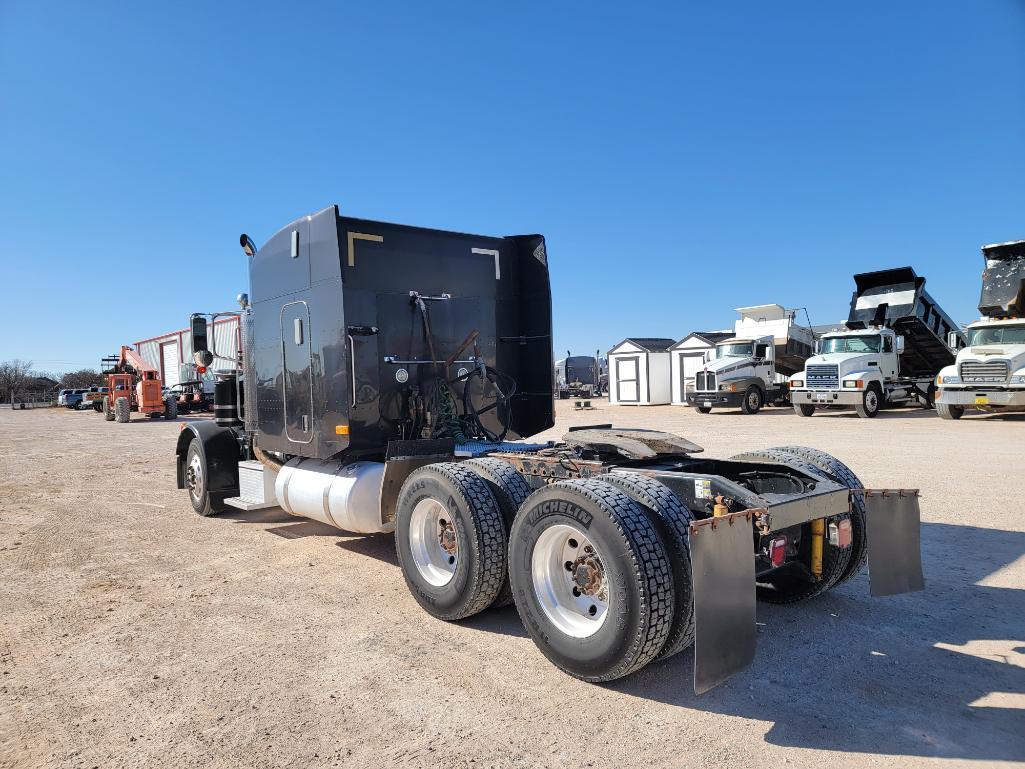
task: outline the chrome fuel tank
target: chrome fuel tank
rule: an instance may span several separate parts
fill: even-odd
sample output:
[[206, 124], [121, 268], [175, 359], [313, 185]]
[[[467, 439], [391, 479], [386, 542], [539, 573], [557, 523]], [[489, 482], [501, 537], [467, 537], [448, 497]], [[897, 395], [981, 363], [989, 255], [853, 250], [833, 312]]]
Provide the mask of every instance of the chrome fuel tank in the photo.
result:
[[289, 514], [310, 518], [346, 531], [358, 533], [377, 533], [391, 531], [394, 527], [392, 523], [382, 524], [380, 506], [382, 482], [385, 467], [383, 463], [362, 461], [343, 465], [336, 461], [296, 458], [284, 465], [278, 473], [275, 483], [275, 493], [279, 505]]

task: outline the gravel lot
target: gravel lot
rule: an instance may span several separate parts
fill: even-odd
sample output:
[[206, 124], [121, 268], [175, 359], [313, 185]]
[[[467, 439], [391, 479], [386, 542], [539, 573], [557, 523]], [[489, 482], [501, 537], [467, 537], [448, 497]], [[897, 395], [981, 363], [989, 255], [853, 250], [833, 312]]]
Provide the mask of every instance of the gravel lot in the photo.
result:
[[700, 698], [690, 689], [690, 651], [608, 686], [584, 685], [551, 667], [527, 638], [512, 607], [446, 625], [425, 615], [408, 595], [397, 567], [391, 536], [352, 536], [275, 511], [199, 518], [175, 486], [171, 452], [180, 426], [157, 421], [110, 424], [93, 412], [0, 410], [0, 767], [359, 766], [531, 767], [992, 766], [1025, 758], [1025, 419], [991, 417], [945, 422], [923, 411], [889, 412], [872, 421], [834, 413], [801, 420], [788, 410], [769, 409], [754, 418], [725, 412], [702, 416], [680, 407], [608, 407], [576, 413], [569, 402], [559, 402], [559, 436], [568, 425], [607, 421], [679, 432], [718, 456], [793, 442], [821, 448], [848, 462], [868, 485], [921, 487], [926, 592], [871, 600], [865, 575], [818, 600], [796, 607], [759, 606], [759, 651], [753, 668]]

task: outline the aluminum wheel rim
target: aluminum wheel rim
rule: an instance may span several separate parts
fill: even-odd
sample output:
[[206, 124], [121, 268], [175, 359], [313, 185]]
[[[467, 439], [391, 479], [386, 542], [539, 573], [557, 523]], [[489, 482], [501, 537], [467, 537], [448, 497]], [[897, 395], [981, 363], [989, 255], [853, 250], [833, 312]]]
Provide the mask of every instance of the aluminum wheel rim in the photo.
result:
[[[536, 598], [547, 617], [558, 630], [570, 637], [585, 638], [594, 634], [602, 627], [608, 613], [610, 592], [604, 570], [604, 558], [582, 531], [571, 525], [557, 524], [544, 530], [534, 545], [531, 558], [531, 575]], [[595, 579], [581, 591], [581, 576], [590, 576]], [[599, 574], [593, 572], [596, 563]], [[580, 571], [582, 566], [587, 568], [586, 572]]]
[[186, 472], [186, 484], [193, 499], [199, 501], [203, 495], [203, 477], [201, 460], [198, 454], [192, 457]]
[[412, 558], [420, 575], [430, 584], [436, 587], [441, 587], [451, 582], [459, 563], [459, 540], [451, 516], [445, 506], [434, 498], [424, 498], [416, 504], [412, 512], [409, 527], [409, 541]]
[[757, 408], [759, 398], [757, 392], [751, 392], [748, 396], [748, 404], [749, 408], [753, 409]]
[[877, 407], [878, 403], [878, 399], [875, 392], [873, 390], [869, 390], [866, 394], [865, 399], [866, 403], [866, 407], [871, 411], [875, 411]]

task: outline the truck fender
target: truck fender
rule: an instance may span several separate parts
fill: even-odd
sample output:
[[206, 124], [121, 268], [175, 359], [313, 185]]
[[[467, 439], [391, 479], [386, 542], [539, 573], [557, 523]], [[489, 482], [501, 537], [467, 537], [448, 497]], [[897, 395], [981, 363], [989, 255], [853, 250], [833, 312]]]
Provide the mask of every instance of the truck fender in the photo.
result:
[[936, 377], [953, 376], [957, 376], [957, 363], [943, 367], [938, 373]]
[[177, 487], [181, 489], [185, 488], [184, 479], [185, 460], [190, 445], [194, 439], [198, 439], [204, 451], [207, 467], [209, 491], [219, 493], [228, 492], [237, 493], [239, 488], [238, 463], [242, 458], [237, 432], [232, 428], [219, 426], [212, 420], [199, 420], [183, 424], [176, 446], [176, 465]]

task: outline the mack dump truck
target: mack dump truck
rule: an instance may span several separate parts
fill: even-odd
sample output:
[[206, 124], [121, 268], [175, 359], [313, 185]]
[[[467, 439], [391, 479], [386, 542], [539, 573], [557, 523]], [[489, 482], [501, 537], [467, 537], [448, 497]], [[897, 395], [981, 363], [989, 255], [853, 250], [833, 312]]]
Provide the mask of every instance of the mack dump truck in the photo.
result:
[[[514, 604], [532, 640], [549, 660], [568, 674], [593, 683], [614, 680], [695, 644], [694, 687], [700, 693], [750, 664], [755, 650], [755, 595], [779, 603], [802, 602], [852, 579], [869, 560], [871, 593], [884, 595], [922, 589], [918, 500], [915, 490], [868, 491], [848, 467], [821, 451], [791, 446], [711, 460], [693, 442], [667, 433], [597, 426], [569, 431], [560, 441], [529, 441], [553, 426], [551, 312], [548, 257], [543, 236], [490, 237], [426, 229], [342, 216], [334, 206], [288, 224], [259, 249], [242, 235], [250, 276], [250, 293], [240, 295], [243, 342], [238, 370], [221, 374], [215, 390], [215, 419], [185, 423], [176, 443], [177, 482], [200, 515], [275, 506], [356, 534], [393, 532], [400, 570], [416, 603], [437, 619], [460, 620], [492, 607]], [[207, 318], [197, 313], [191, 321], [197, 364], [206, 365]]]
[[687, 394], [687, 402], [704, 415], [716, 407], [739, 408], [746, 414], [755, 414], [767, 403], [784, 405], [789, 402], [788, 377], [801, 369], [804, 361], [812, 354], [814, 341], [811, 329], [797, 324], [794, 318], [796, 311], [774, 304], [735, 309], [741, 315], [735, 324], [735, 336], [715, 344], [715, 357], [696, 373], [694, 389]]
[[791, 401], [796, 414], [805, 417], [812, 416], [818, 408], [854, 408], [859, 417], [874, 418], [882, 408], [919, 404], [925, 408], [932, 408], [935, 389], [934, 379], [941, 368], [953, 362], [956, 348], [964, 342], [958, 327], [925, 290], [925, 278], [918, 276], [910, 266], [854, 275], [856, 289], [852, 297], [846, 328], [823, 334], [818, 344], [817, 354], [806, 362], [804, 370], [794, 375], [790, 382]]
[[937, 378], [936, 409], [943, 419], [959, 419], [968, 408], [990, 413], [1025, 411], [1025, 240], [983, 246], [982, 251], [985, 264], [979, 308], [982, 318], [966, 327], [967, 347], [958, 351], [955, 363], [942, 369]]

